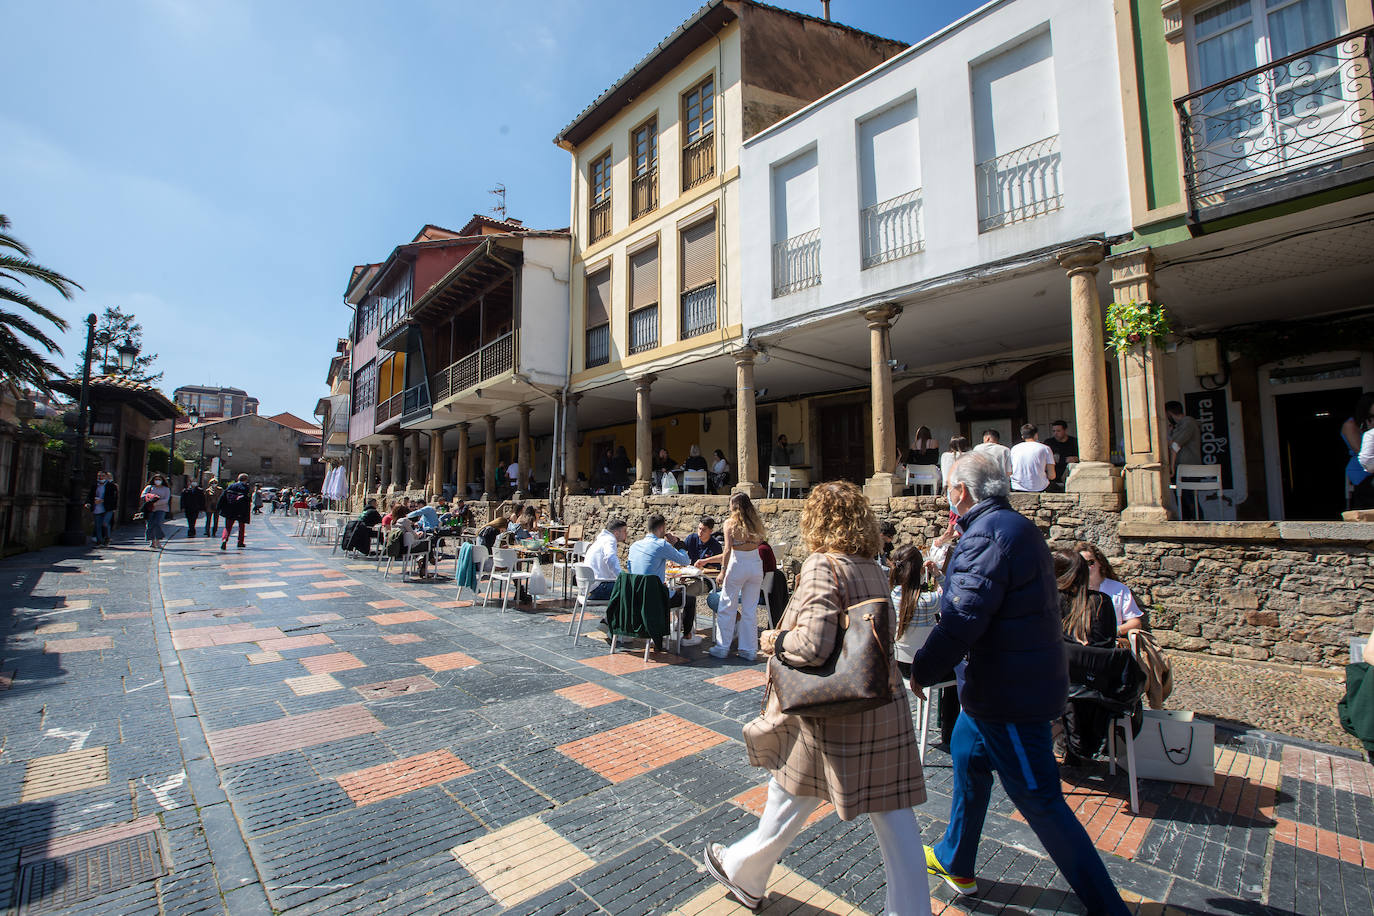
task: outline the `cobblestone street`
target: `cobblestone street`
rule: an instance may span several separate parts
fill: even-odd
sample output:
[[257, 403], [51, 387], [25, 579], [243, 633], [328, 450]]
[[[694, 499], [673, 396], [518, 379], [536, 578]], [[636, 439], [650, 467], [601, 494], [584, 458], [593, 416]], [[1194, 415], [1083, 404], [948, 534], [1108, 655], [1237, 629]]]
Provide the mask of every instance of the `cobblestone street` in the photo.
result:
[[[249, 528], [249, 548], [221, 553], [217, 539], [187, 539], [181, 521], [163, 553], [146, 551], [132, 526], [102, 551], [51, 549], [6, 560], [0, 624], [4, 637], [0, 679], [0, 904], [24, 913], [683, 913], [741, 913], [699, 865], [705, 840], [731, 840], [750, 828], [763, 803], [766, 774], [747, 765], [739, 730], [759, 709], [764, 666], [712, 659], [697, 649], [644, 662], [636, 644], [614, 654], [596, 637], [573, 646], [561, 600], [503, 613], [457, 599], [451, 579], [421, 584], [382, 579], [374, 562], [357, 561], [292, 536], [295, 520], [259, 516]], [[1374, 913], [1374, 773], [1349, 751], [1218, 729], [1213, 789], [1142, 782], [1140, 816], [1129, 813], [1124, 779], [1095, 771], [1064, 788], [1124, 893], [1140, 912]], [[873, 913], [883, 906], [883, 863], [867, 820], [843, 822], [823, 806], [776, 870], [764, 913]], [[1081, 912], [1031, 830], [998, 790], [980, 852], [978, 897], [955, 898], [935, 887], [935, 913]], [[933, 748], [926, 759], [930, 801], [917, 811], [927, 841], [940, 835], [949, 806], [949, 758]]]

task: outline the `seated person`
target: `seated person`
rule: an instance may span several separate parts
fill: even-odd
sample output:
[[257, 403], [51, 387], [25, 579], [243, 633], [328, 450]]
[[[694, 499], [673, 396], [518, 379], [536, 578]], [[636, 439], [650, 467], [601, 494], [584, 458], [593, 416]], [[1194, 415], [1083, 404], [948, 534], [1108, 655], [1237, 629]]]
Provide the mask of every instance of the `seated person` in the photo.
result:
[[897, 532], [895, 524], [889, 521], [884, 521], [879, 524], [880, 532], [880, 551], [877, 558], [880, 564], [890, 568], [892, 563], [892, 556], [895, 549], [894, 539]]
[[696, 445], [692, 445], [689, 450], [689, 458], [685, 461], [683, 466], [684, 470], [697, 471], [708, 471], [707, 461], [701, 454], [699, 447]]
[[[648, 531], [645, 537], [633, 544], [629, 551], [629, 573], [656, 576], [667, 585], [666, 564], [671, 561], [683, 566], [691, 565], [690, 557], [680, 547], [682, 541], [666, 530], [666, 518], [656, 513], [647, 518]], [[682, 604], [682, 593], [678, 592], [670, 600], [670, 604]], [[655, 639], [655, 650], [662, 650], [661, 639]]]
[[[716, 534], [716, 524], [714, 519], [708, 516], [703, 516], [699, 520], [696, 530], [681, 542], [692, 564], [702, 569], [712, 569], [718, 571], [723, 547]], [[697, 645], [703, 640], [694, 633], [698, 597], [684, 597], [683, 626], [683, 645]], [[710, 558], [715, 558], [715, 563], [710, 562]]]
[[428, 505], [423, 505], [407, 513], [407, 518], [417, 523], [420, 530], [424, 532], [432, 532], [440, 528], [440, 519], [436, 509]]
[[[413, 547], [426, 545], [429, 539], [420, 529], [418, 523], [405, 512], [407, 507], [403, 503], [399, 503], [393, 507], [392, 513], [394, 526], [401, 530], [402, 545], [406, 552], [412, 552]], [[424, 549], [416, 555], [417, 575], [423, 578], [426, 574], [429, 549]]]
[[1095, 544], [1079, 541], [1074, 546], [1074, 551], [1080, 554], [1087, 563], [1089, 571], [1089, 587], [1106, 595], [1112, 604], [1117, 623], [1117, 634], [1123, 636], [1133, 629], [1143, 628], [1145, 624], [1144, 613], [1134, 598], [1130, 588], [1118, 580], [1107, 558]]
[[486, 549], [490, 553], [495, 550], [497, 540], [506, 532], [509, 526], [509, 520], [505, 518], [498, 518], [491, 521], [478, 532], [478, 540]]
[[535, 537], [535, 530], [537, 526], [537, 511], [534, 506], [523, 507], [519, 516], [509, 529], [510, 539], [514, 541], [526, 540]]
[[618, 554], [618, 545], [626, 540], [629, 528], [624, 520], [612, 519], [594, 540], [588, 549], [583, 562], [591, 568], [594, 578], [599, 580], [589, 592], [587, 597], [591, 600], [602, 601], [609, 599], [616, 579], [621, 570]]
[[[1054, 559], [1065, 640], [1071, 644], [1099, 648], [1115, 648], [1117, 626], [1115, 613], [1108, 598], [1102, 593], [1091, 588], [1088, 563], [1081, 554], [1070, 551], [1055, 551]], [[1101, 747], [1110, 723], [1111, 713], [1099, 704], [1085, 700], [1070, 700], [1064, 719], [1065, 741], [1064, 766], [1081, 766], [1092, 761]], [[1070, 667], [1070, 681], [1077, 684], [1072, 661]]]
[[715, 492], [719, 492], [728, 485], [730, 473], [730, 466], [722, 450], [716, 449], [713, 453], [714, 462], [710, 468], [712, 487]]
[[364, 525], [371, 528], [383, 523], [384, 518], [376, 507], [376, 499], [368, 499], [365, 504], [365, 508], [359, 517], [359, 521]]

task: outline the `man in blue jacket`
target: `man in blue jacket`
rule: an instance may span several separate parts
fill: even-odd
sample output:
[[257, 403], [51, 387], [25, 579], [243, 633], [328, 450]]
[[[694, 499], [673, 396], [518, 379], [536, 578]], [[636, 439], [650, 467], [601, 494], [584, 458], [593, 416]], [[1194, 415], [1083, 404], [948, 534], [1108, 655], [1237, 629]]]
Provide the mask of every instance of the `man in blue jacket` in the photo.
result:
[[948, 563], [939, 623], [912, 662], [912, 689], [936, 683], [963, 658], [968, 658], [961, 695], [962, 707], [950, 748], [954, 778], [949, 826], [939, 844], [925, 847], [928, 869], [957, 893], [970, 894], [978, 890], [973, 871], [995, 770], [1008, 794], [1090, 913], [1127, 914], [1127, 909], [1086, 832], [1064, 801], [1052, 747], [1051, 723], [1063, 714], [1067, 701], [1068, 671], [1052, 558], [1040, 530], [1008, 503], [1009, 480], [997, 461], [975, 452], [962, 455], [951, 470], [948, 498], [963, 530]]

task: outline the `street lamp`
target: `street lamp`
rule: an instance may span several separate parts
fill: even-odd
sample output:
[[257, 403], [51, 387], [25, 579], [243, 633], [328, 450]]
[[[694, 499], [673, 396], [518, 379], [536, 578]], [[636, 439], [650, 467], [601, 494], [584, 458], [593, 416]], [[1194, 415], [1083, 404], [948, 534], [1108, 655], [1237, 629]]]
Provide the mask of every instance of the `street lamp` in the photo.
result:
[[84, 525], [84, 495], [85, 447], [91, 364], [97, 318], [92, 312], [86, 319], [88, 328], [76, 426], [76, 441], [70, 471], [69, 490], [65, 529], [60, 540], [64, 546], [86, 546], [86, 536]]
[[[195, 462], [196, 482], [198, 486], [201, 482], [202, 461], [205, 445], [205, 438], [207, 430], [203, 429], [200, 449]], [[188, 426], [192, 429], [199, 424], [200, 416], [197, 407], [192, 405], [188, 412]]]
[[132, 339], [126, 337], [124, 341], [117, 348], [119, 370], [123, 374], [127, 374], [133, 370], [139, 352], [139, 348], [133, 344]]
[[211, 441], [213, 446], [217, 449], [216, 473], [217, 477], [222, 475], [223, 443], [217, 432], [213, 436]]

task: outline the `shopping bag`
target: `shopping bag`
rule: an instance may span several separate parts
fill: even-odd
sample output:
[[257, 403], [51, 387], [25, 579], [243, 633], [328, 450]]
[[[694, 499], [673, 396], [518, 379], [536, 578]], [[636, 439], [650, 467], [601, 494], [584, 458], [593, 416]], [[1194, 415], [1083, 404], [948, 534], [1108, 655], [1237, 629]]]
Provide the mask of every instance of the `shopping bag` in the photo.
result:
[[547, 594], [549, 590], [547, 580], [542, 567], [542, 563], [536, 563], [533, 567], [531, 575], [527, 585], [527, 589], [531, 596], [539, 597]]
[[[1145, 709], [1143, 713], [1143, 725], [1134, 739], [1137, 777], [1208, 786], [1214, 785], [1214, 725], [1209, 722], [1195, 720], [1191, 711]], [[1118, 765], [1126, 766], [1124, 742], [1118, 742]]]

